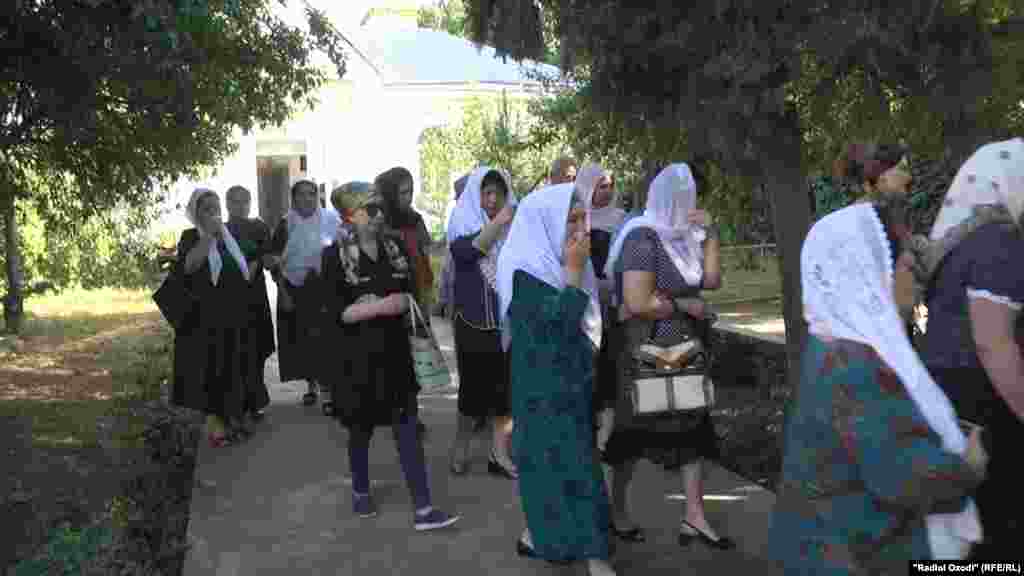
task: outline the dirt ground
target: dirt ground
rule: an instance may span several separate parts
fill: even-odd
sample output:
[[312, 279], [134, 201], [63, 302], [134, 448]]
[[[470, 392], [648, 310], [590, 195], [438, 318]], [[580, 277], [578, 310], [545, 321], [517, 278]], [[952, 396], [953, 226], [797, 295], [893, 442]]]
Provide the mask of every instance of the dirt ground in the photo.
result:
[[115, 423], [110, 414], [116, 396], [124, 391], [124, 378], [141, 345], [160, 339], [167, 329], [156, 312], [90, 318], [88, 336], [77, 337], [72, 330], [54, 330], [22, 338], [0, 337], [0, 447], [4, 462], [0, 476], [0, 517], [4, 518], [0, 550], [0, 567], [9, 566], [33, 553], [57, 527], [66, 522], [76, 528], [103, 512], [121, 489], [121, 481], [133, 472], [127, 462], [109, 449], [109, 432]]

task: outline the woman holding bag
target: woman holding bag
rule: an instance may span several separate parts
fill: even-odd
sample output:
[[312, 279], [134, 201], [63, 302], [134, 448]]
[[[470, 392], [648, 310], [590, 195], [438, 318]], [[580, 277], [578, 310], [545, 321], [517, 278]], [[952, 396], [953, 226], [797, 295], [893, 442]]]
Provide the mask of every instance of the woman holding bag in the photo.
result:
[[644, 214], [627, 222], [611, 247], [604, 274], [614, 282], [613, 302], [617, 307], [618, 323], [611, 331], [611, 349], [616, 352], [619, 381], [613, 430], [605, 448], [605, 462], [612, 466], [613, 531], [621, 540], [644, 541], [643, 530], [634, 525], [628, 509], [628, 492], [636, 459], [644, 458], [663, 465], [666, 470], [682, 470], [686, 503], [678, 538], [681, 547], [696, 539], [711, 547], [724, 550], [735, 548], [734, 541], [716, 532], [705, 518], [702, 459], [717, 457], [718, 443], [708, 411], [691, 414], [658, 414], [636, 419], [630, 393], [634, 349], [650, 335], [653, 343], [664, 348], [700, 338], [704, 319], [710, 315], [710, 308], [700, 297], [700, 291], [717, 289], [721, 283], [718, 239], [709, 214], [696, 208], [697, 185], [689, 166], [681, 162], [664, 168], [651, 182]]
[[351, 234], [339, 235], [335, 242], [322, 252], [324, 298], [334, 337], [330, 339], [341, 367], [331, 383], [332, 395], [337, 401], [335, 415], [349, 431], [349, 459], [353, 484], [353, 512], [363, 518], [376, 516], [377, 508], [370, 491], [369, 464], [369, 446], [375, 427], [391, 425], [403, 472], [414, 504], [414, 529], [421, 531], [451, 526], [459, 519], [432, 507], [421, 434], [417, 428], [417, 394], [419, 390], [411, 356], [407, 318], [413, 285], [412, 270], [406, 253], [399, 241], [383, 232], [385, 206], [383, 199], [372, 187], [345, 185], [332, 196], [341, 207], [342, 216], [351, 226]]

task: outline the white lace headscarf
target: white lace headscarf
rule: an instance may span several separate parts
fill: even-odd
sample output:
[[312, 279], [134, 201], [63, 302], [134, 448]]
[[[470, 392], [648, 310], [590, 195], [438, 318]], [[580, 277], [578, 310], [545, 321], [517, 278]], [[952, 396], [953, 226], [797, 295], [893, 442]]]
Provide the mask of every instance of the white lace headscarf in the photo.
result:
[[[625, 219], [626, 213], [615, 205], [615, 197], [614, 193], [607, 205], [601, 208], [593, 208], [590, 213], [590, 225], [591, 229], [604, 231], [613, 234], [619, 227]], [[588, 164], [581, 169], [575, 181], [577, 188], [581, 190], [589, 190], [591, 194], [595, 193], [597, 184], [605, 177], [610, 177], [609, 173], [598, 164]]]
[[[855, 204], [825, 216], [812, 227], [804, 243], [801, 255], [801, 274], [804, 317], [809, 324], [809, 332], [826, 339], [844, 339], [869, 345], [896, 374], [930, 427], [941, 437], [944, 449], [955, 454], [965, 454], [967, 443], [950, 400], [935, 382], [914, 350], [907, 335], [893, 295], [893, 263], [890, 245], [881, 221], [872, 204]], [[957, 514], [930, 514], [925, 521], [933, 554], [938, 559], [963, 558], [971, 543], [981, 540], [981, 527], [973, 502]]]
[[[525, 197], [512, 223], [505, 246], [498, 260], [498, 288], [503, 346], [507, 351], [510, 341], [510, 332], [506, 320], [513, 293], [515, 271], [521, 270], [560, 291], [565, 287], [563, 264], [568, 217], [574, 196], [584, 208], [589, 211], [592, 193], [587, 194], [571, 182], [542, 188], [531, 193]], [[601, 346], [602, 322], [596, 277], [589, 257], [586, 262], [580, 288], [589, 296], [589, 303], [581, 323], [582, 330], [597, 349]]]
[[[505, 171], [484, 166], [478, 168], [471, 173], [450, 217], [447, 232], [449, 245], [460, 238], [477, 233], [491, 221], [482, 206], [481, 191], [483, 179], [489, 172], [497, 172], [505, 183], [507, 192], [506, 203], [515, 206], [516, 202], [509, 175]], [[485, 257], [478, 260], [481, 273], [492, 290], [497, 290], [496, 272], [498, 258], [507, 237], [508, 228], [507, 226], [492, 245]]]
[[989, 143], [979, 148], [959, 169], [944, 200], [930, 234], [930, 240], [940, 240], [951, 229], [972, 216], [974, 207], [988, 205], [1002, 206], [1007, 209], [1014, 222], [1020, 227], [1024, 210], [1024, 138]]
[[688, 165], [683, 162], [669, 166], [661, 171], [652, 182], [649, 189], [644, 215], [629, 220], [617, 235], [610, 250], [605, 269], [605, 277], [614, 279], [614, 266], [621, 252], [625, 239], [634, 228], [652, 228], [657, 234], [667, 254], [689, 286], [698, 286], [703, 279], [703, 258], [702, 243], [706, 237], [706, 232], [701, 228], [688, 223], [687, 218], [690, 211], [696, 208], [696, 184]]
[[[209, 235], [200, 225], [197, 212], [199, 200], [208, 195], [212, 195], [217, 198], [219, 203], [219, 197], [215, 191], [207, 188], [197, 188], [193, 192], [186, 207], [186, 216], [196, 229], [201, 237], [205, 237]], [[236, 261], [244, 277], [248, 282], [250, 275], [247, 263], [236, 240], [225, 225], [223, 229], [223, 240], [228, 251]], [[219, 281], [219, 277], [223, 267], [223, 263], [217, 243], [211, 243], [207, 259], [209, 264], [212, 283], [216, 286]]]
[[323, 249], [333, 244], [342, 226], [340, 217], [335, 210], [328, 210], [321, 208], [318, 202], [312, 215], [305, 219], [294, 207], [289, 210], [285, 218], [288, 234], [288, 239], [282, 257], [283, 261], [282, 266], [284, 275], [293, 286], [303, 286], [308, 272], [313, 269], [318, 275], [321, 271], [322, 255]]

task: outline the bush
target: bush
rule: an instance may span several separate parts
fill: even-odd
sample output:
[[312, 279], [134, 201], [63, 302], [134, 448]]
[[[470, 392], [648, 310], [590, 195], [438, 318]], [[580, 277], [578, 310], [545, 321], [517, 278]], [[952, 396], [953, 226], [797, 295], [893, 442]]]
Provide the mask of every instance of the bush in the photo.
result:
[[[48, 281], [56, 291], [74, 287], [91, 288], [152, 288], [157, 271], [156, 260], [159, 239], [150, 238], [145, 232], [150, 220], [146, 209], [122, 209], [92, 217], [71, 229], [63, 229], [45, 221], [33, 205], [23, 203], [18, 205], [18, 221], [24, 285], [29, 286]], [[0, 237], [0, 265], [6, 261], [6, 247]], [[7, 275], [0, 275], [0, 293], [7, 293]]]

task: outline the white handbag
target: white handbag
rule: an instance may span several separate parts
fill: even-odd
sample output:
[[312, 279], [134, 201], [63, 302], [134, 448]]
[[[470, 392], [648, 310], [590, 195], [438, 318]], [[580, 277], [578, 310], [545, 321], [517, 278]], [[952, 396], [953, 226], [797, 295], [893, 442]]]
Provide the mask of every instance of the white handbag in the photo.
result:
[[409, 337], [415, 371], [421, 394], [432, 393], [447, 389], [451, 386], [452, 382], [451, 374], [438, 343], [426, 318], [414, 298], [409, 294], [410, 333]]

